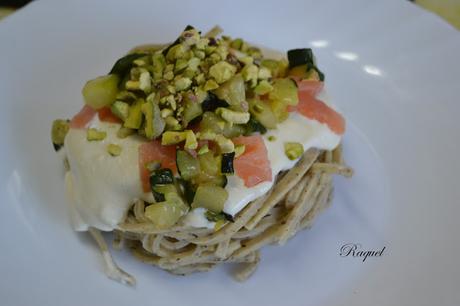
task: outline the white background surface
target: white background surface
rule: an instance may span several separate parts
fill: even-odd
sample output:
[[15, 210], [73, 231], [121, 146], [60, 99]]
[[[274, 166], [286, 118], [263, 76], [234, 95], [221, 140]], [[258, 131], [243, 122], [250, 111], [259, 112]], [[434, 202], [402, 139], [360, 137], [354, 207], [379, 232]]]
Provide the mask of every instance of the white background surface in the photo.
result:
[[[458, 217], [460, 213], [458, 180], [460, 143], [458, 134], [460, 109], [458, 95], [460, 63], [460, 34], [438, 18], [405, 1], [292, 1], [236, 2], [197, 1], [180, 3], [172, 1], [56, 1], [37, 1], [0, 23], [0, 201], [0, 305], [7, 305], [382, 305], [460, 305], [460, 266], [457, 260], [460, 248]], [[257, 273], [244, 284], [236, 283], [228, 275], [226, 267], [184, 278], [172, 276], [158, 269], [139, 263], [123, 252], [114, 254], [120, 265], [138, 278], [138, 286], [133, 289], [108, 280], [102, 272], [102, 261], [93, 242], [85, 235], [72, 232], [67, 217], [62, 168], [53, 151], [49, 138], [51, 121], [57, 117], [71, 117], [82, 105], [80, 90], [86, 80], [107, 72], [114, 61], [137, 43], [172, 41], [187, 23], [205, 31], [215, 24], [221, 25], [228, 35], [237, 36], [279, 50], [310, 46], [314, 48], [320, 67], [325, 72], [329, 95], [348, 119], [348, 130], [344, 141], [346, 158], [357, 174], [350, 180], [337, 178], [334, 205], [317, 220], [312, 230], [303, 232], [282, 248], [270, 247], [265, 249]], [[367, 259], [364, 263], [358, 258], [343, 258], [338, 255], [341, 245], [348, 242], [361, 243], [365, 249], [386, 249], [383, 257]]]

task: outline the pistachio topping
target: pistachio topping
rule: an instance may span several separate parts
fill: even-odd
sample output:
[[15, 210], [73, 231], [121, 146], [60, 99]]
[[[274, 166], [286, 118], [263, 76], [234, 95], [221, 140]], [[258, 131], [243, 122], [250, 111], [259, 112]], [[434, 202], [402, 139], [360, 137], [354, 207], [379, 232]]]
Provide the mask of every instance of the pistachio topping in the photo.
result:
[[107, 145], [107, 152], [112, 156], [118, 156], [120, 155], [122, 151], [122, 147], [118, 145], [112, 143]]
[[286, 156], [291, 160], [294, 160], [298, 158], [303, 154], [304, 150], [302, 144], [297, 142], [287, 142], [285, 143], [284, 144], [284, 148]]
[[87, 140], [90, 141], [100, 141], [106, 138], [107, 134], [105, 131], [100, 131], [94, 128], [89, 128], [87, 131]]

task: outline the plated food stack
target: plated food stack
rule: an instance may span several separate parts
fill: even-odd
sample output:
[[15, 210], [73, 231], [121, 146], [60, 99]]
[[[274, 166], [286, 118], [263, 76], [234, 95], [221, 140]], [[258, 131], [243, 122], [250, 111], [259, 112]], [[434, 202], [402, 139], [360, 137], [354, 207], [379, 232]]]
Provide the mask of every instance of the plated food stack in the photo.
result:
[[241, 39], [217, 38], [217, 31], [212, 31], [205, 36], [189, 25], [172, 45], [138, 47], [116, 62], [109, 74], [87, 82], [83, 89], [85, 107], [71, 120], [57, 120], [53, 123], [52, 140], [57, 151], [63, 147], [69, 168], [65, 176], [75, 228], [90, 231], [106, 255], [109, 276], [123, 281], [134, 282], [131, 277], [116, 267], [98, 230], [115, 231], [114, 248], [129, 247], [138, 259], [177, 274], [186, 274], [197, 271], [207, 271], [220, 262], [239, 262], [244, 268], [236, 274], [238, 279], [245, 279], [253, 272], [260, 258], [259, 251], [262, 246], [272, 243], [284, 243], [299, 230], [310, 226], [315, 215], [330, 203], [332, 192], [332, 175], [337, 173], [349, 176], [352, 172], [343, 162], [340, 140], [345, 128], [343, 117], [318, 97], [322, 92], [324, 76], [316, 65], [311, 49], [296, 49], [288, 51], [287, 59], [265, 59], [260, 49], [249, 45]]

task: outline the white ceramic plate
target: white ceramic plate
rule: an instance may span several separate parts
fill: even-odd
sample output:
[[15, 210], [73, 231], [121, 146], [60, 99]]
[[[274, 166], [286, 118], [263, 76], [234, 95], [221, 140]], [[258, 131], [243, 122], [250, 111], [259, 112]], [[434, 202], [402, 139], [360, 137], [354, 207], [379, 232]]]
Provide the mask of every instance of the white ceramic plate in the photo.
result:
[[[438, 18], [405, 1], [278, 1], [236, 2], [197, 1], [184, 3], [170, 1], [36, 1], [0, 23], [0, 135], [2, 142], [0, 153], [0, 275], [0, 304], [5, 305], [375, 305], [460, 305], [459, 225], [460, 203], [459, 172], [459, 107], [460, 34]], [[348, 131], [344, 140], [347, 162], [357, 170], [352, 180], [336, 179], [336, 194], [333, 206], [317, 219], [313, 229], [302, 233], [282, 248], [271, 247], [264, 249], [262, 262], [256, 274], [246, 283], [236, 283], [228, 275], [226, 267], [187, 277], [176, 277], [136, 261], [123, 252], [114, 254], [120, 265], [137, 277], [138, 285], [133, 289], [111, 281], [102, 273], [102, 261], [94, 244], [86, 235], [72, 232], [68, 220], [61, 165], [54, 154], [49, 138], [50, 125], [53, 119], [74, 114], [81, 106], [80, 90], [86, 79], [107, 72], [114, 61], [133, 46], [141, 43], [171, 41], [187, 23], [206, 30], [215, 24], [221, 25], [229, 35], [236, 36], [279, 50], [309, 46], [314, 47], [320, 66], [325, 71], [330, 95], [348, 119]], [[339, 256], [339, 250], [345, 243], [359, 243], [365, 251], [386, 248], [381, 256], [365, 259]]]

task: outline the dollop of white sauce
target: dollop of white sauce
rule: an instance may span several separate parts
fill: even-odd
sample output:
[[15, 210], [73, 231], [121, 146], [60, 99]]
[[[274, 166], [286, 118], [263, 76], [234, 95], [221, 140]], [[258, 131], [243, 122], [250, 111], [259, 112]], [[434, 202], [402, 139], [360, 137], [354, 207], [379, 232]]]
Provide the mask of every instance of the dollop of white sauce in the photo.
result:
[[[98, 121], [97, 116], [89, 126], [108, 133], [103, 141], [87, 141], [85, 129], [70, 129], [66, 137], [64, 146], [71, 170], [66, 173], [65, 180], [68, 196], [70, 200], [70, 211], [75, 231], [86, 231], [89, 226], [108, 231], [115, 229], [124, 218], [129, 208], [136, 199], [141, 199], [149, 202], [153, 202], [152, 194], [143, 192], [139, 173], [138, 154], [139, 145], [146, 141], [135, 135], [120, 140], [116, 135], [120, 125]], [[326, 150], [332, 150], [339, 144], [341, 137], [333, 132], [325, 125], [296, 113], [291, 113], [288, 119], [278, 125], [277, 129], [268, 131], [263, 137], [270, 161], [273, 180], [280, 171], [291, 169], [298, 160], [289, 160], [284, 152], [284, 142], [297, 142], [302, 143], [305, 151], [313, 147]], [[224, 206], [224, 212], [234, 215], [244, 208], [249, 202], [265, 194], [272, 186], [274, 182], [263, 182], [250, 188], [244, 186], [244, 181], [236, 175], [228, 176], [228, 183], [226, 187], [229, 197]], [[215, 223], [207, 220], [204, 215], [206, 209], [193, 209], [181, 221], [185, 226], [213, 228]], [[122, 153], [116, 157], [111, 156], [107, 151], [107, 144], [116, 144], [122, 147]], [[275, 137], [273, 141], [267, 140], [271, 136]]]

